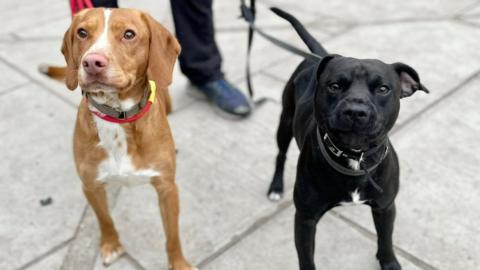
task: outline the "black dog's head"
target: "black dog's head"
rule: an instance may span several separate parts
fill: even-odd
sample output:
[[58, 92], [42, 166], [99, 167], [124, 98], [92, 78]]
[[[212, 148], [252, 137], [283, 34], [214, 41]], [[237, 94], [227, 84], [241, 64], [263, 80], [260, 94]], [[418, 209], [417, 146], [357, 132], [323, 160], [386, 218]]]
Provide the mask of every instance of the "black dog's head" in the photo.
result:
[[339, 145], [352, 149], [361, 150], [367, 148], [373, 143], [384, 139], [388, 132], [393, 126], [397, 118], [400, 106], [400, 99], [414, 94], [418, 90], [429, 92], [420, 82], [417, 72], [408, 65], [401, 63], [387, 64], [379, 60], [350, 58], [337, 55], [329, 55], [324, 57], [318, 67], [317, 76], [317, 87], [315, 95], [315, 116], [318, 122], [323, 124], [324, 126]]

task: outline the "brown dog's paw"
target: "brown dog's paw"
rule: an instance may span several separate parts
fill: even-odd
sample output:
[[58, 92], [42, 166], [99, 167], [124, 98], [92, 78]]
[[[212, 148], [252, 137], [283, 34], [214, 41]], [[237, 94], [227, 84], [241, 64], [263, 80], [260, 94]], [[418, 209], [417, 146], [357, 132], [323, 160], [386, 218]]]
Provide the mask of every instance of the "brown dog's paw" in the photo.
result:
[[198, 268], [191, 266], [189, 263], [185, 262], [178, 262], [171, 265], [169, 266], [169, 270], [198, 270]]
[[117, 259], [123, 255], [125, 251], [122, 245], [118, 242], [110, 243], [102, 243], [100, 250], [101, 255], [103, 264], [105, 266], [107, 266], [111, 264]]

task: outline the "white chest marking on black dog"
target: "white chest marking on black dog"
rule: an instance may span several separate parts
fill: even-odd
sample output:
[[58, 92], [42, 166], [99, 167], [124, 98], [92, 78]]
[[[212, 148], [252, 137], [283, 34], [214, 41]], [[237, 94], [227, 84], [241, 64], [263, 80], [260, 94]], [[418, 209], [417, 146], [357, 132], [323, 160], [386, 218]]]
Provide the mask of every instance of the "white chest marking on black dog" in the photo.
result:
[[341, 202], [340, 205], [346, 206], [350, 205], [354, 205], [363, 204], [367, 201], [363, 200], [361, 200], [361, 194], [357, 188], [356, 190], [350, 193], [351, 199], [351, 201], [349, 201]]
[[360, 168], [360, 162], [356, 160], [352, 159], [348, 159], [348, 165], [354, 170], [359, 170]]

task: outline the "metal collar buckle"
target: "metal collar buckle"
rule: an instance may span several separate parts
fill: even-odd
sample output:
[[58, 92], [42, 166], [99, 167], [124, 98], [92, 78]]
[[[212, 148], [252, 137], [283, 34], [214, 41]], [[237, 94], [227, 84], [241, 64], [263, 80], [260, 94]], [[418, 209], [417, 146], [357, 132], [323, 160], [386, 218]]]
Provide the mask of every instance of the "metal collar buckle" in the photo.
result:
[[118, 117], [116, 118], [123, 120], [127, 119], [127, 113], [124, 111], [120, 111]]

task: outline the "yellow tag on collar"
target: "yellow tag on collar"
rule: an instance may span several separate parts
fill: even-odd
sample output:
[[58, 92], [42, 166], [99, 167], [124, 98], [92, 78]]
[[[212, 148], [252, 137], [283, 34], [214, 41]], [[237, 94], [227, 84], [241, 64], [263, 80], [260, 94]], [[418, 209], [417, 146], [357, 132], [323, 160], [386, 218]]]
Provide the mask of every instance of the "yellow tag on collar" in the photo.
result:
[[156, 94], [156, 85], [155, 81], [151, 80], [149, 80], [150, 92], [151, 90], [150, 96], [148, 100], [150, 102], [153, 104], [155, 100]]

